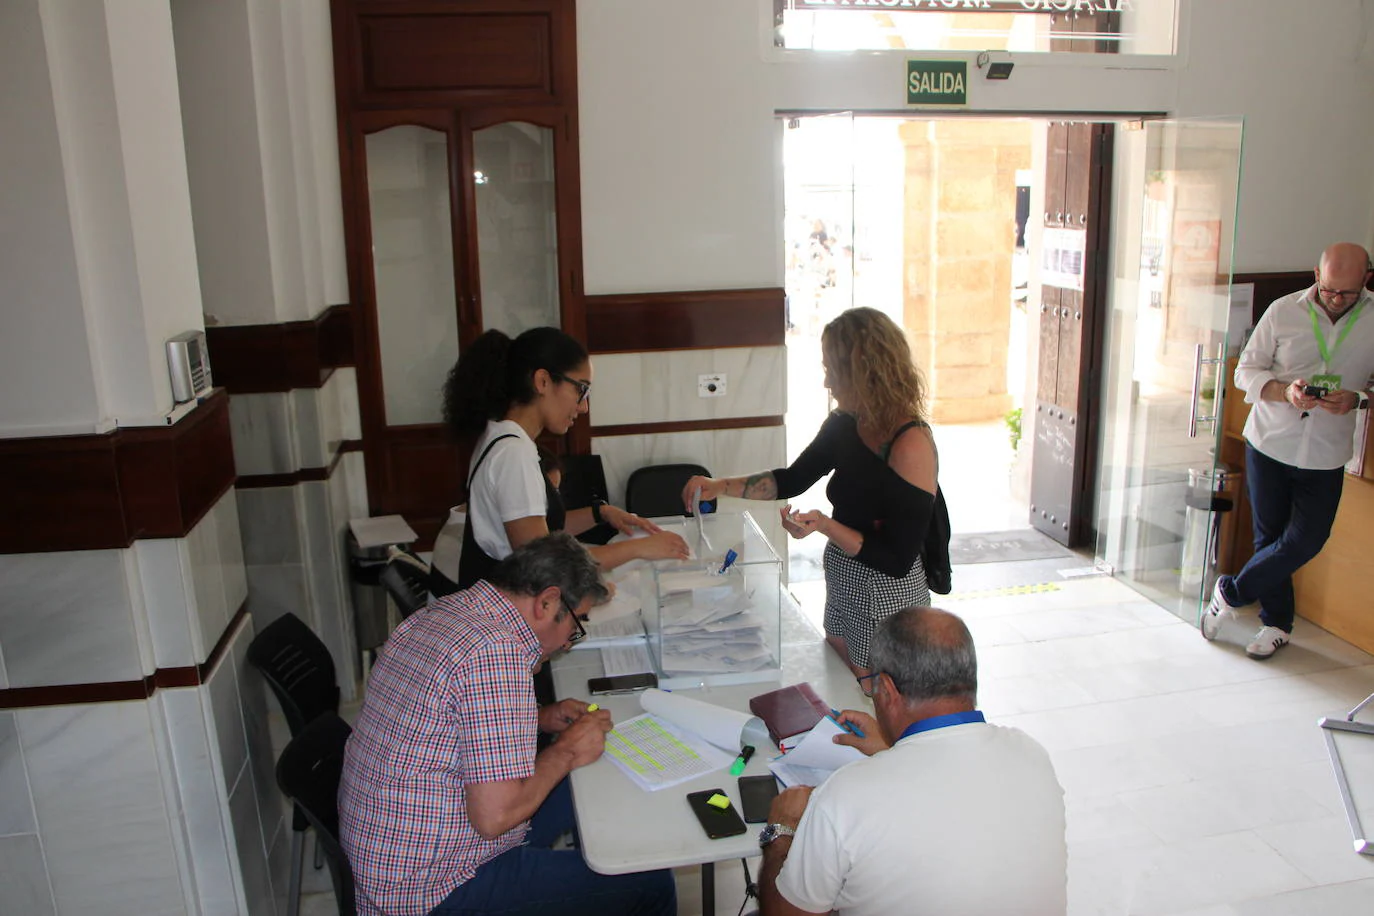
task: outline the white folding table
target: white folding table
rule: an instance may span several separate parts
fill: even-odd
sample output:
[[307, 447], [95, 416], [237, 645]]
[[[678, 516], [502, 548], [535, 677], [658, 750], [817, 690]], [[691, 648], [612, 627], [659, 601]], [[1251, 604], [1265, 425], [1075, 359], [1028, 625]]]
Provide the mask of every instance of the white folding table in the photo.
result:
[[[727, 793], [738, 811], [741, 805], [736, 778], [725, 767], [682, 784], [654, 792], [642, 791], [605, 756], [591, 765], [577, 769], [571, 775], [573, 797], [583, 856], [591, 869], [604, 875], [697, 865], [702, 866], [702, 895], [704, 916], [714, 916], [714, 863], [758, 855], [757, 824], [740, 836], [712, 840], [707, 837], [686, 802], [688, 792], [717, 788]], [[788, 684], [809, 682], [819, 695], [837, 708], [871, 709], [850, 671], [812, 626], [804, 620], [794, 602], [784, 596], [782, 666], [780, 680], [730, 686], [710, 686], [673, 690], [700, 700], [747, 712], [750, 698]], [[603, 675], [599, 651], [581, 650], [565, 653], [552, 662], [556, 696], [588, 699], [587, 679]], [[594, 700], [620, 722], [642, 713], [638, 694], [599, 696]], [[767, 764], [779, 751], [771, 746], [758, 748], [743, 775], [768, 774]]]

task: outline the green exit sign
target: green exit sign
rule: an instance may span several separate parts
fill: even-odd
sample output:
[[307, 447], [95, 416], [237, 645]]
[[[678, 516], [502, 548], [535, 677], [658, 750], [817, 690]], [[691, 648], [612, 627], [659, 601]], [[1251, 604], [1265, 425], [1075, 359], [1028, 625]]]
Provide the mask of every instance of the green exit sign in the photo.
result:
[[967, 105], [967, 61], [908, 60], [907, 91], [907, 105], [950, 107]]

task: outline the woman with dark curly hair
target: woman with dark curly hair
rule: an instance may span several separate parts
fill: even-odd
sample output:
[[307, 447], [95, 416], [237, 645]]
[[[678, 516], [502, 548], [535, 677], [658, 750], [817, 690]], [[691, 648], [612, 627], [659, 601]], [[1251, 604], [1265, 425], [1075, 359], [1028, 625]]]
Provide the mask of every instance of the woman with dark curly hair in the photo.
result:
[[472, 586], [516, 548], [551, 531], [563, 530], [575, 535], [603, 521], [625, 534], [648, 533], [609, 545], [588, 547], [604, 570], [634, 559], [686, 558], [689, 549], [682, 538], [620, 508], [603, 504], [566, 513], [557, 490], [542, 471], [535, 439], [545, 431], [562, 436], [588, 408], [593, 367], [581, 343], [557, 328], [537, 327], [512, 339], [500, 330], [486, 331], [461, 354], [444, 386], [444, 418], [459, 439], [473, 446], [468, 473], [468, 508], [456, 583], [436, 572], [433, 590], [437, 596]]
[[781, 508], [782, 524], [792, 537], [800, 539], [817, 531], [829, 540], [823, 558], [827, 591], [824, 619], [826, 638], [857, 675], [868, 674], [869, 644], [876, 624], [902, 608], [929, 605], [929, 590], [921, 555], [938, 501], [936, 446], [924, 413], [924, 386], [902, 330], [880, 311], [854, 307], [827, 324], [821, 337], [825, 384], [838, 406], [792, 466], [729, 479], [694, 477], [684, 486], [684, 504], [698, 487], [704, 500], [723, 495], [764, 500], [787, 499], [802, 493], [826, 473], [835, 471], [826, 489], [834, 514], [793, 511], [790, 505]]

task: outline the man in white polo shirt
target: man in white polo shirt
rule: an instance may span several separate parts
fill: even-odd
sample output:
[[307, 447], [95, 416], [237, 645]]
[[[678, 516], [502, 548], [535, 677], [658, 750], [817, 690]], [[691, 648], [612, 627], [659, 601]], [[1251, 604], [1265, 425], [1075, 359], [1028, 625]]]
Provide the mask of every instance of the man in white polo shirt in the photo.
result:
[[1330, 533], [1341, 496], [1344, 466], [1353, 454], [1354, 411], [1367, 409], [1374, 363], [1374, 316], [1362, 315], [1371, 310], [1367, 284], [1371, 276], [1369, 256], [1363, 246], [1339, 242], [1323, 251], [1312, 288], [1273, 301], [1259, 321], [1238, 360], [1234, 382], [1253, 406], [1245, 425], [1247, 490], [1250, 498], [1256, 552], [1236, 576], [1220, 576], [1199, 626], [1208, 641], [1219, 635], [1222, 618], [1243, 606], [1259, 601], [1262, 626], [1245, 649], [1252, 658], [1267, 659], [1290, 640], [1295, 614], [1292, 574], [1320, 552]]
[[764, 853], [759, 885], [763, 916], [793, 916], [837, 911], [843, 916], [889, 916], [897, 914], [1064, 916], [1067, 862], [1063, 793], [1045, 749], [1018, 729], [988, 724], [976, 709], [976, 658], [969, 630], [957, 616], [932, 608], [908, 608], [886, 619], [876, 630], [870, 650], [875, 717], [846, 710], [839, 719], [858, 727], [865, 737], [837, 736], [836, 742], [854, 745], [872, 756], [838, 770], [820, 788], [793, 787], [776, 797], [760, 841]]

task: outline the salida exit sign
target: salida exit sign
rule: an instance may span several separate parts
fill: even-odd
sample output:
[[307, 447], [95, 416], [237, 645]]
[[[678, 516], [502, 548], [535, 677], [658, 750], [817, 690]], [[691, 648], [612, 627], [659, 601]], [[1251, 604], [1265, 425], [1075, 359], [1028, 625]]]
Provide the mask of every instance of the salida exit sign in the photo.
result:
[[967, 61], [908, 60], [907, 91], [907, 105], [947, 107], [967, 105]]

